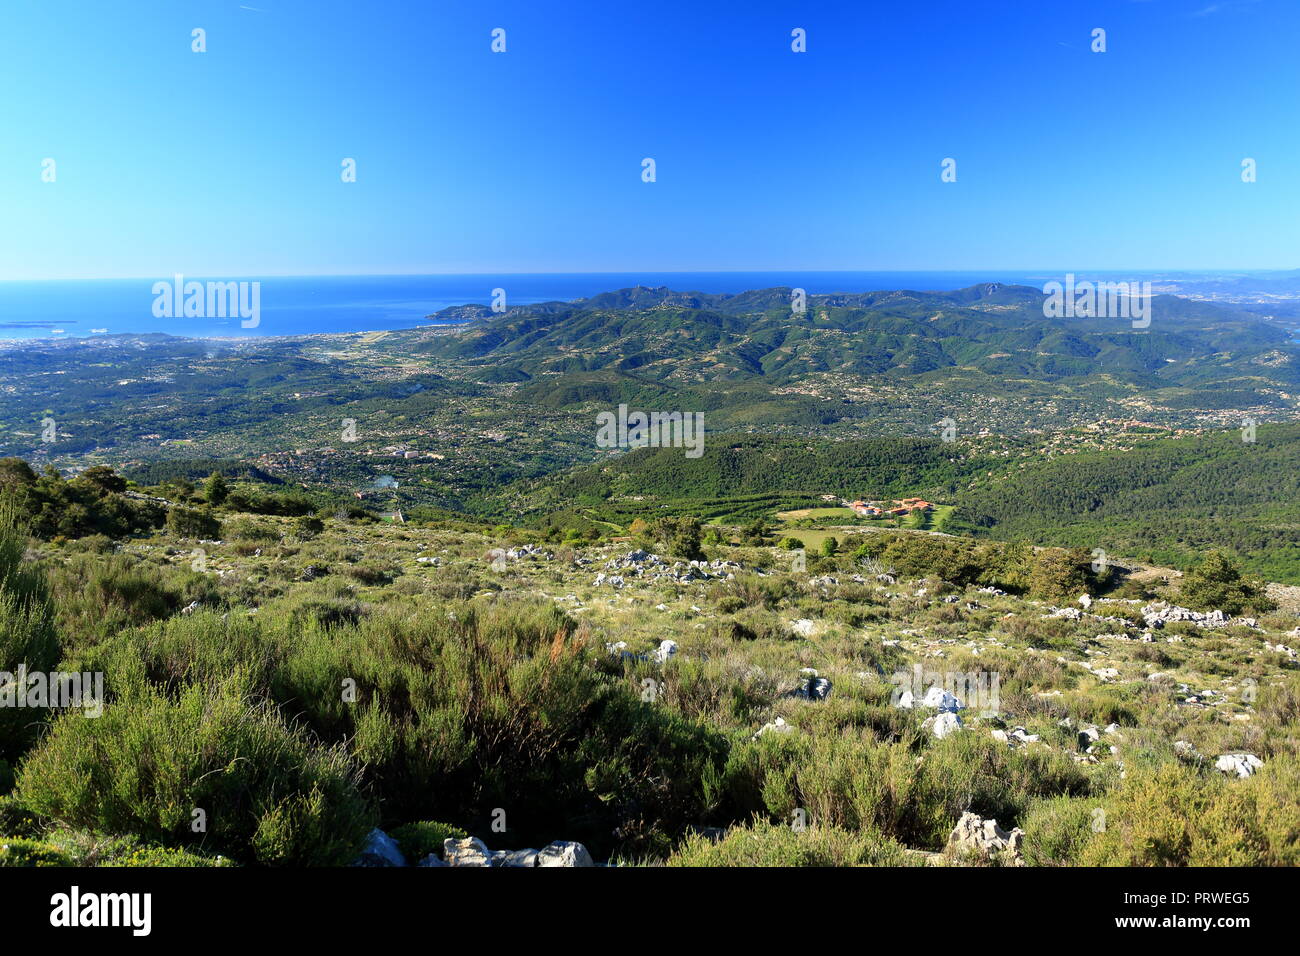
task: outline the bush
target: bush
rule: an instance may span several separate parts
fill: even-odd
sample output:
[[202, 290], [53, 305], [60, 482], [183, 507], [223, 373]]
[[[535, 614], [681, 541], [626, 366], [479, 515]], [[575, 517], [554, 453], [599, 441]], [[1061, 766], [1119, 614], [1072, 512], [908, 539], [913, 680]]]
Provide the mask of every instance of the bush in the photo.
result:
[[666, 517], [658, 519], [655, 523], [655, 533], [658, 540], [662, 542], [667, 554], [671, 556], [688, 560], [704, 559], [701, 543], [702, 527], [698, 518], [692, 517]]
[[1236, 616], [1249, 607], [1261, 612], [1272, 610], [1275, 605], [1264, 596], [1263, 585], [1243, 579], [1239, 565], [1221, 551], [1210, 551], [1200, 564], [1185, 575], [1178, 591], [1179, 600], [1190, 608], [1205, 611], [1217, 609]]
[[[1042, 865], [1120, 866], [1294, 866], [1300, 863], [1300, 809], [1293, 798], [1300, 783], [1300, 765], [1294, 757], [1274, 758], [1247, 780], [1237, 780], [1172, 761], [1130, 768], [1118, 788], [1098, 801], [1085, 801], [1074, 807], [1070, 801], [1048, 801], [1035, 806], [1024, 823], [1027, 860]], [[1105, 816], [1093, 817], [1099, 807]]]
[[[137, 834], [146, 841], [172, 846], [199, 841], [236, 858], [265, 864], [324, 865], [343, 863], [352, 857], [373, 822], [369, 808], [357, 789], [355, 771], [341, 749], [318, 746], [303, 731], [287, 726], [274, 709], [247, 695], [246, 680], [238, 672], [207, 688], [190, 684], [172, 698], [147, 685], [139, 674], [117, 674], [116, 693], [101, 717], [89, 721], [73, 714], [59, 718], [20, 768], [17, 794], [33, 811], [72, 826], [106, 832]], [[200, 837], [190, 830], [195, 808], [207, 815], [207, 833]]]
[[4, 834], [23, 837], [38, 837], [44, 830], [47, 822], [20, 801], [10, 795], [0, 796], [0, 834]]
[[903, 866], [916, 863], [898, 844], [871, 830], [853, 831], [813, 825], [798, 832], [789, 825], [757, 821], [749, 826], [733, 828], [720, 840], [715, 842], [701, 835], [691, 835], [667, 861], [668, 866], [745, 867]]
[[1091, 559], [1087, 550], [1079, 548], [1067, 550], [1056, 548], [1048, 548], [1038, 553], [1034, 559], [1029, 579], [1029, 588], [1034, 596], [1048, 600], [1062, 600], [1076, 598], [1085, 593], [1092, 593], [1093, 583], [1087, 569]]
[[219, 539], [221, 532], [221, 522], [208, 511], [175, 506], [169, 510], [167, 518], [167, 528], [175, 535], [182, 538]]
[[401, 826], [393, 830], [390, 834], [398, 843], [409, 862], [417, 862], [432, 852], [441, 856], [445, 840], [449, 838], [462, 839], [469, 835], [467, 831], [453, 825], [429, 821], [419, 821]]
[[325, 527], [324, 522], [319, 517], [312, 515], [305, 515], [296, 519], [293, 526], [295, 536], [303, 540], [314, 538], [323, 532]]
[[[24, 559], [26, 538], [18, 529], [16, 515], [0, 508], [0, 671], [16, 676], [22, 667], [28, 672], [47, 672], [57, 667], [61, 651], [54, 624], [54, 617], [45, 578]], [[23, 754], [34, 738], [45, 711], [13, 706], [0, 707], [0, 760], [13, 764]]]
[[127, 852], [114, 855], [102, 862], [100, 866], [132, 868], [143, 867], [191, 868], [204, 867], [227, 867], [235, 865], [228, 858], [208, 856], [177, 848], [156, 846], [140, 846]]
[[50, 845], [26, 838], [16, 837], [0, 837], [0, 867], [61, 867], [74, 865], [73, 860], [64, 852]]

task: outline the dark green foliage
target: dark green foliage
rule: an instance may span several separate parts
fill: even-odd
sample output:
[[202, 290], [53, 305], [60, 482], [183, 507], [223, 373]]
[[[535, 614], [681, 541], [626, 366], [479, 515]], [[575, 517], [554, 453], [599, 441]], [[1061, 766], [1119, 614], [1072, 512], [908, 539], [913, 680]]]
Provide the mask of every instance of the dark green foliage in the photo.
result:
[[169, 510], [167, 518], [167, 527], [174, 534], [181, 538], [216, 539], [221, 535], [221, 522], [208, 511], [175, 506]]
[[1300, 583], [1300, 537], [1296, 530], [1300, 509], [1300, 425], [1260, 426], [1255, 442], [1243, 442], [1237, 429], [1217, 434], [1143, 441], [1133, 450], [1086, 451], [1034, 463], [991, 482], [978, 482], [961, 494], [949, 530], [967, 530], [999, 537], [1019, 537], [1042, 543], [1105, 549], [1110, 554], [1181, 568], [1193, 566], [1209, 548], [1218, 548], [1241, 555], [1246, 568], [1275, 580]]
[[704, 557], [701, 545], [701, 525], [698, 519], [693, 517], [665, 517], [657, 520], [654, 527], [654, 534], [658, 541], [662, 542], [665, 551], [669, 556], [689, 560], [698, 560]]
[[1092, 580], [1089, 573], [1090, 555], [1082, 549], [1052, 549], [1043, 550], [1035, 556], [1030, 574], [1029, 585], [1032, 594], [1043, 599], [1058, 601], [1074, 599], [1093, 590]]
[[1265, 597], [1262, 584], [1245, 580], [1237, 563], [1222, 551], [1211, 551], [1197, 566], [1185, 574], [1178, 591], [1179, 599], [1189, 607], [1200, 610], [1219, 609], [1236, 616], [1248, 608], [1264, 611], [1272, 609], [1272, 602]]
[[220, 472], [214, 471], [206, 481], [204, 496], [208, 503], [215, 506], [221, 506], [226, 500], [230, 493], [229, 485]]
[[90, 468], [72, 480], [65, 480], [51, 468], [38, 477], [22, 459], [0, 459], [0, 504], [22, 517], [30, 534], [47, 539], [58, 536], [74, 538], [95, 534], [117, 537], [162, 526], [164, 516], [163, 508], [156, 502], [130, 498], [125, 495], [126, 483], [109, 469], [102, 467]]

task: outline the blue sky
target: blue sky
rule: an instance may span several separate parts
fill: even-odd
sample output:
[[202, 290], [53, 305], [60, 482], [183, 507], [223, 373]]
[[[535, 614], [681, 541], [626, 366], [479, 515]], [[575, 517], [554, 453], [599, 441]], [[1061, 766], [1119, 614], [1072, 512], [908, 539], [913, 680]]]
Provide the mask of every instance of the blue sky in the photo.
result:
[[[931, 0], [927, 2], [623, 2], [340, 2], [334, 0], [2, 0], [0, 25], [0, 278], [666, 270], [1223, 269], [1300, 268], [1300, 4], [1290, 0]], [[957, 182], [940, 182], [940, 161], [957, 159]], [[791, 29], [807, 30], [807, 53], [791, 52]], [[341, 161], [356, 158], [357, 183], [340, 182]], [[1258, 182], [1240, 181], [1244, 157], [1258, 161]], [[1090, 52], [1094, 27], [1106, 29], [1107, 53]], [[191, 29], [206, 30], [207, 53], [191, 52]], [[492, 53], [490, 32], [504, 27], [508, 51]], [[657, 182], [641, 182], [642, 158], [656, 160]], [[41, 182], [43, 159], [56, 160], [56, 182]]]

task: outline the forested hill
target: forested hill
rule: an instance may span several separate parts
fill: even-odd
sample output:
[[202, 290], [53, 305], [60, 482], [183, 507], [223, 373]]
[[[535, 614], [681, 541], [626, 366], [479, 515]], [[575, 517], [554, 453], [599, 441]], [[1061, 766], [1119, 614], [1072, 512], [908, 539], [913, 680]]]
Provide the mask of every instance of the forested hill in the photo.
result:
[[1259, 427], [1253, 443], [1244, 441], [1241, 431], [1148, 441], [1131, 450], [1108, 450], [1060, 456], [982, 481], [960, 495], [950, 528], [964, 528], [1002, 538], [1023, 538], [1037, 543], [1081, 545], [1158, 563], [1185, 566], [1210, 547], [1227, 547], [1243, 556], [1251, 569], [1273, 580], [1300, 582], [1300, 425]]
[[1227, 389], [1259, 396], [1300, 383], [1296, 349], [1285, 330], [1243, 312], [1169, 296], [1154, 298], [1150, 327], [1134, 329], [1129, 318], [1045, 318], [1041, 291], [1026, 287], [988, 284], [945, 294], [907, 291], [809, 296], [804, 312], [792, 311], [789, 289], [769, 289], [729, 297], [648, 289], [621, 290], [574, 302], [515, 308], [497, 316], [484, 308], [476, 321], [455, 330], [417, 330], [402, 338], [403, 348], [445, 359], [480, 364], [500, 380], [580, 378], [595, 372], [615, 372], [680, 386], [753, 380], [782, 385], [829, 373], [902, 381], [915, 376], [974, 373], [1058, 383], [1110, 375], [1116, 382], [1147, 389], [1178, 386], [1203, 390]]
[[750, 435], [710, 436], [702, 458], [687, 459], [680, 448], [639, 448], [606, 462], [580, 468], [557, 478], [533, 483], [534, 506], [541, 509], [553, 504], [596, 506], [614, 497], [662, 500], [707, 499], [787, 493], [883, 497], [902, 494], [952, 494], [970, 475], [991, 463], [982, 457], [962, 458], [952, 445], [935, 440], [886, 438], [856, 441], [828, 441], [768, 438]]

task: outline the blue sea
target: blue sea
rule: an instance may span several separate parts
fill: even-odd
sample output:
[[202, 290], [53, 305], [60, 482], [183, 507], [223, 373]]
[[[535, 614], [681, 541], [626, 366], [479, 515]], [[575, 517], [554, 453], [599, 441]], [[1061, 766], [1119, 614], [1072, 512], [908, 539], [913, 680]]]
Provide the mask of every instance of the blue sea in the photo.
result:
[[[0, 281], [0, 339], [68, 338], [131, 333], [162, 333], [191, 337], [287, 336], [413, 328], [428, 324], [426, 316], [451, 305], [491, 304], [493, 288], [505, 289], [507, 306], [578, 298], [636, 285], [665, 286], [678, 291], [729, 293], [777, 286], [800, 287], [811, 293], [856, 292], [903, 289], [931, 291], [955, 289], [990, 281], [1040, 286], [1052, 274], [937, 272], [695, 272], [691, 273], [620, 273], [266, 277], [241, 277], [241, 281], [260, 282], [260, 322], [256, 328], [242, 328], [240, 318], [155, 317], [153, 284], [173, 277], [155, 279]], [[229, 281], [228, 277], [185, 276], [185, 281]]]

